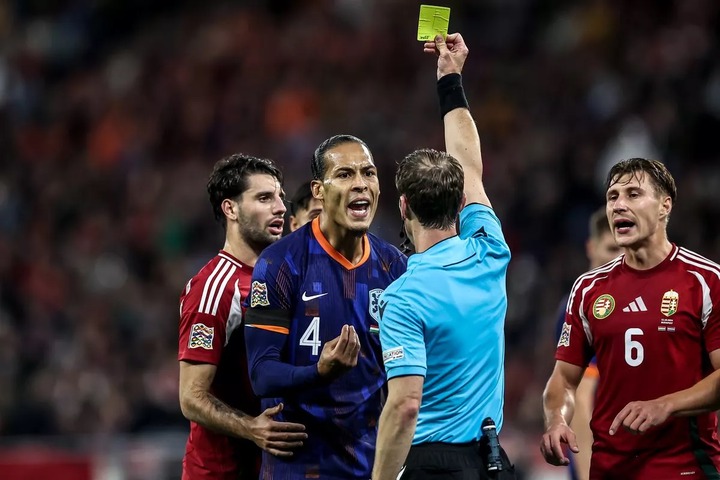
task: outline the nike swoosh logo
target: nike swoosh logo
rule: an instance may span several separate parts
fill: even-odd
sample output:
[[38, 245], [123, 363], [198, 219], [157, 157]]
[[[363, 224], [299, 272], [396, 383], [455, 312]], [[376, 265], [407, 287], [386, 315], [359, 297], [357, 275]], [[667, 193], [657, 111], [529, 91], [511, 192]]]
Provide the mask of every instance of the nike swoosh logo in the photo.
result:
[[403, 475], [406, 468], [406, 465], [404, 465], [398, 474], [398, 477], [397, 475], [396, 480], [400, 480]]
[[302, 295], [302, 300], [304, 301], [308, 301], [327, 295], [329, 292], [319, 294], [315, 295], [308, 296], [304, 291]]

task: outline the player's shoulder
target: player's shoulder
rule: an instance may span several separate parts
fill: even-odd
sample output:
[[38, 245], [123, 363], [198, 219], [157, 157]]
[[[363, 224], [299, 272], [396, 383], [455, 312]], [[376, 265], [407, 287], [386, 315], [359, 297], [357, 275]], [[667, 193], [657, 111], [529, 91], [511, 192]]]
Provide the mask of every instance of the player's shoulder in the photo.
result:
[[186, 285], [186, 289], [190, 286], [199, 283], [205, 283], [209, 281], [213, 281], [219, 278], [229, 278], [244, 270], [251, 271], [251, 268], [241, 262], [224, 251], [220, 251], [217, 255], [208, 261], [190, 280]]
[[367, 236], [369, 241], [372, 249], [376, 251], [378, 255], [388, 256], [388, 258], [401, 257], [405, 256], [396, 246], [384, 240], [372, 233], [368, 231]]
[[181, 294], [183, 300], [183, 304], [188, 305], [209, 300], [209, 296], [223, 296], [226, 292], [225, 286], [229, 285], [233, 285], [236, 279], [244, 274], [247, 275], [248, 282], [253, 270], [226, 252], [220, 251], [217, 255], [208, 261], [185, 285]]
[[574, 283], [569, 296], [570, 303], [577, 298], [586, 296], [590, 294], [595, 290], [604, 288], [609, 283], [618, 278], [622, 273], [622, 267], [624, 255], [620, 255], [609, 262], [596, 268], [590, 270], [578, 276]]
[[295, 257], [306, 254], [307, 250], [308, 239], [310, 234], [309, 223], [288, 234], [265, 248], [261, 253], [260, 258], [269, 259], [281, 259], [287, 255]]
[[384, 264], [389, 268], [399, 263], [404, 267], [407, 263], [407, 256], [403, 253], [394, 245], [384, 240], [369, 232], [367, 234], [371, 249], [375, 254], [380, 262]]
[[693, 251], [683, 247], [677, 247], [674, 259], [682, 265], [684, 269], [695, 272], [704, 277], [716, 281], [720, 280], [720, 265], [717, 263]]

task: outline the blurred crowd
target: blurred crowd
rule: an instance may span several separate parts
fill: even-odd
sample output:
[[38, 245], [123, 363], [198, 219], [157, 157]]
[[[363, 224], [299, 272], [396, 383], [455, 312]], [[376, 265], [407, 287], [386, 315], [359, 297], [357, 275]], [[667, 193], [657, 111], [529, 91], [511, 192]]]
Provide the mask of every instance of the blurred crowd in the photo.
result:
[[[177, 401], [177, 336], [179, 292], [187, 281], [222, 245], [222, 230], [213, 220], [204, 185], [214, 162], [236, 150], [275, 159], [285, 172], [288, 193], [310, 177], [310, 157], [317, 143], [332, 134], [349, 132], [368, 141], [378, 165], [383, 195], [373, 231], [397, 244], [400, 225], [393, 182], [395, 162], [417, 147], [444, 147], [435, 93], [435, 65], [416, 40], [418, 2], [404, 0], [206, 1], [4, 1], [0, 6], [0, 435], [107, 434], [185, 427]], [[679, 199], [670, 221], [670, 239], [720, 262], [720, 144], [714, 137], [720, 129], [720, 3], [714, 0], [492, 0], [437, 2], [452, 7], [450, 30], [462, 32], [471, 50], [464, 74], [467, 94], [483, 140], [486, 188], [503, 225], [513, 253], [508, 286], [506, 431], [526, 434], [535, 442], [541, 430], [541, 392], [553, 363], [553, 325], [560, 298], [587, 265], [583, 249], [589, 214], [603, 202], [603, 181], [609, 166], [620, 159], [643, 155], [665, 161], [679, 183]]]

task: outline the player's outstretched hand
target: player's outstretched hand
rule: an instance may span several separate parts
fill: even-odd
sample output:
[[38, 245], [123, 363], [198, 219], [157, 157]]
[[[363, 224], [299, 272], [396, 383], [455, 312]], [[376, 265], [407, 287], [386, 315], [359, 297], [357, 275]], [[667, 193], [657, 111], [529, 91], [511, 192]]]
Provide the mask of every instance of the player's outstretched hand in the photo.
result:
[[319, 373], [322, 377], [335, 378], [350, 369], [356, 366], [360, 349], [360, 342], [357, 334], [353, 326], [344, 325], [340, 335], [334, 339], [325, 343], [321, 352], [317, 367]]
[[301, 447], [307, 436], [304, 425], [295, 423], [283, 422], [275, 421], [273, 417], [280, 413], [283, 408], [283, 404], [281, 403], [273, 407], [267, 409], [258, 416], [251, 420], [249, 428], [253, 440], [261, 449], [265, 450], [271, 454], [280, 457], [291, 457], [293, 454], [292, 450]]
[[653, 400], [630, 402], [618, 413], [613, 421], [609, 430], [610, 435], [614, 435], [621, 426], [634, 434], [640, 434], [645, 432], [652, 427], [657, 426], [665, 422], [671, 414], [669, 406], [662, 398]]
[[439, 79], [444, 76], [453, 73], [461, 73], [463, 66], [468, 55], [469, 51], [460, 33], [447, 34], [444, 40], [440, 34], [436, 36], [433, 42], [424, 42], [424, 52], [434, 54], [438, 56], [438, 61], [437, 78]]
[[563, 423], [551, 426], [542, 437], [540, 448], [546, 462], [552, 465], [561, 466], [569, 464], [569, 459], [564, 453], [563, 444], [567, 445], [572, 452], [578, 453], [579, 450], [575, 434], [568, 425]]

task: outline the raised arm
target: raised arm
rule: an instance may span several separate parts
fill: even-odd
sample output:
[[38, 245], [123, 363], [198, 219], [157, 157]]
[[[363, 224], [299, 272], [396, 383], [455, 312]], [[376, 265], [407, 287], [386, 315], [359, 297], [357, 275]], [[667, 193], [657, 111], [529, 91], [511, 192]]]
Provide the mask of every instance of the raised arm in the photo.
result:
[[437, 36], [434, 42], [425, 43], [424, 52], [438, 54], [437, 86], [441, 110], [444, 122], [446, 151], [460, 162], [463, 168], [465, 179], [465, 186], [464, 191], [467, 204], [478, 203], [491, 206], [482, 182], [483, 167], [479, 135], [474, 121], [469, 111], [462, 84], [461, 72], [469, 51], [462, 37], [459, 33], [448, 34], [445, 40], [441, 36]]

